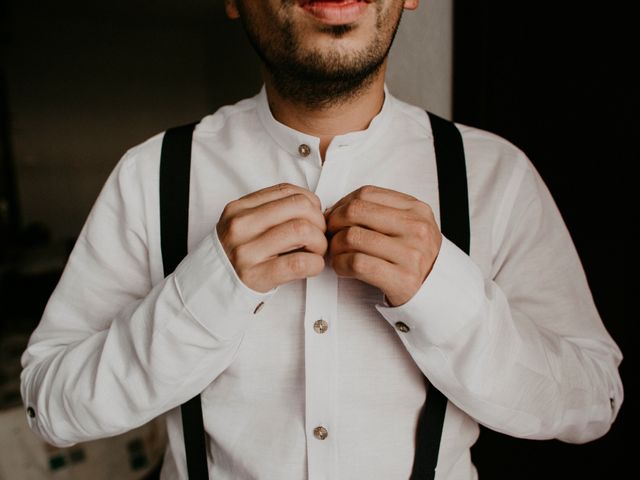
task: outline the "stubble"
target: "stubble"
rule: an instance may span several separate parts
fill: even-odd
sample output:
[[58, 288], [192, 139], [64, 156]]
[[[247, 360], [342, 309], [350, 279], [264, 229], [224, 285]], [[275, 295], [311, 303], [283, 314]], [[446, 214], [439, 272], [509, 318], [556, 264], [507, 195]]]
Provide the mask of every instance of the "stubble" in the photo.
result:
[[[302, 47], [292, 21], [285, 15], [278, 16], [270, 26], [261, 25], [243, 7], [242, 2], [238, 2], [240, 17], [249, 41], [261, 59], [274, 87], [282, 97], [309, 108], [325, 108], [351, 101], [367, 90], [381, 68], [388, 54], [400, 22], [402, 9], [383, 11], [381, 2], [375, 2], [376, 14], [375, 34], [367, 48], [346, 53], [338, 50], [322, 51], [315, 49], [306, 49]], [[323, 32], [338, 41], [351, 32], [354, 27], [350, 25], [325, 26]], [[286, 0], [281, 7], [284, 11], [292, 6], [293, 0]]]

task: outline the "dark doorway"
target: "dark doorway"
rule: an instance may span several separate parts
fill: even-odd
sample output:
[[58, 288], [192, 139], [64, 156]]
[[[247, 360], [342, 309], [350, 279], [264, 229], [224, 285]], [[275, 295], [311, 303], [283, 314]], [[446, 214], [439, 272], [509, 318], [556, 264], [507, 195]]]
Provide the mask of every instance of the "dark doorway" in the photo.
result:
[[472, 455], [481, 478], [502, 479], [628, 478], [623, 468], [630, 464], [625, 446], [625, 433], [629, 428], [631, 404], [636, 398], [631, 376], [634, 341], [624, 307], [626, 286], [625, 271], [634, 255], [628, 249], [630, 224], [636, 224], [627, 182], [631, 175], [629, 168], [638, 155], [631, 147], [632, 104], [638, 105], [637, 85], [625, 85], [626, 73], [618, 59], [622, 53], [623, 14], [619, 11], [610, 12], [575, 2], [538, 3], [505, 1], [475, 2], [458, 0], [455, 4], [454, 79], [454, 120], [499, 134], [518, 146], [529, 156], [549, 187], [567, 224], [583, 262], [596, 304], [607, 328], [621, 348], [625, 357], [621, 370], [625, 391], [625, 403], [612, 429], [605, 437], [585, 445], [570, 445], [555, 441], [518, 440], [484, 429]]

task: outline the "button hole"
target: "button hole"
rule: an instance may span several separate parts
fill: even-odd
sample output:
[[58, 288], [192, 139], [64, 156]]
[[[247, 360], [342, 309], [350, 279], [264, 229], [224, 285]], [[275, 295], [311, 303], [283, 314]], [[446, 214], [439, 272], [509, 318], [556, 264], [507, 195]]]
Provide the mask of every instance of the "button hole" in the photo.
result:
[[253, 312], [255, 314], [256, 314], [263, 308], [264, 304], [264, 302], [260, 302], [255, 308]]

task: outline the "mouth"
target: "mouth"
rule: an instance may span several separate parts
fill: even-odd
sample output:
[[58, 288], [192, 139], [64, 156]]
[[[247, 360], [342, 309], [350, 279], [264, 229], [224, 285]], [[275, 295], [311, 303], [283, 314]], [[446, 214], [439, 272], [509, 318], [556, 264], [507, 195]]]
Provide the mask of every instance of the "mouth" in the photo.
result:
[[370, 3], [375, 0], [298, 0], [298, 5], [304, 10], [318, 21], [327, 25], [345, 25], [354, 23], [362, 17], [366, 12]]

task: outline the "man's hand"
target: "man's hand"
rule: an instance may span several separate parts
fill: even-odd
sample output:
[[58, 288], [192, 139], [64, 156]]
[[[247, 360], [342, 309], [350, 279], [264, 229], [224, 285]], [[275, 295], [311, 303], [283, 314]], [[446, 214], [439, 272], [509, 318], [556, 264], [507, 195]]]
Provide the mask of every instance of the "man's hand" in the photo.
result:
[[280, 184], [251, 193], [226, 205], [216, 227], [219, 239], [230, 261], [239, 277], [247, 287], [260, 292], [266, 292], [275, 287], [293, 280], [317, 275], [324, 269], [324, 255], [327, 249], [326, 226], [319, 198], [312, 192], [292, 184]]
[[428, 205], [409, 195], [395, 191], [373, 186], [364, 186], [344, 197], [325, 213], [327, 221], [327, 231], [331, 237], [329, 250], [332, 257], [332, 266], [338, 275], [356, 278], [381, 289], [391, 305], [398, 306], [408, 301], [418, 290], [431, 270], [440, 248], [442, 237], [431, 209]]

